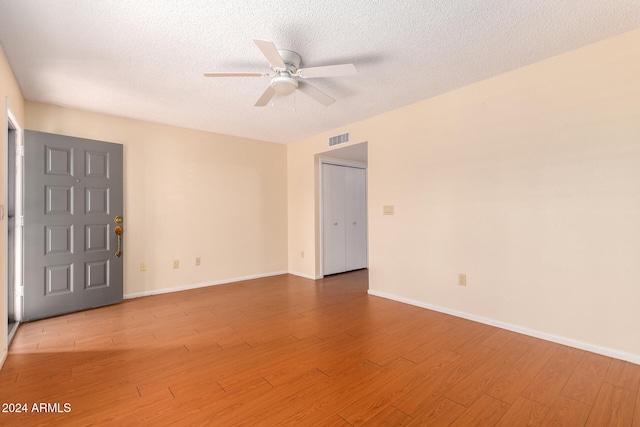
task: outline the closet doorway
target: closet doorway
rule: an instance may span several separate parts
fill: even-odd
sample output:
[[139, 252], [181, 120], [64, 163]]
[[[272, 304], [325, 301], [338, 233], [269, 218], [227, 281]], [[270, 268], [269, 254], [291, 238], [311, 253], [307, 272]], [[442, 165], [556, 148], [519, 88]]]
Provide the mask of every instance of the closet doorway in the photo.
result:
[[[333, 158], [322, 158], [321, 163], [321, 199], [322, 213], [321, 217], [322, 271], [323, 276], [361, 269], [368, 268], [367, 190], [367, 180], [366, 157], [364, 162]], [[326, 154], [333, 155], [339, 154], [340, 149]]]

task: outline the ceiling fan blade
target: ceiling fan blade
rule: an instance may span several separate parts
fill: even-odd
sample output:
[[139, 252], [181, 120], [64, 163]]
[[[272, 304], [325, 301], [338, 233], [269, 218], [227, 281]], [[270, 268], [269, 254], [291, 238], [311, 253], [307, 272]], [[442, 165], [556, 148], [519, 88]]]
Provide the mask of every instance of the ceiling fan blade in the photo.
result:
[[203, 74], [206, 77], [266, 77], [270, 75], [265, 73], [251, 72], [208, 72]]
[[335, 99], [329, 96], [315, 87], [306, 83], [302, 84], [302, 83], [298, 85], [298, 89], [310, 97], [314, 99], [324, 105], [328, 106], [334, 103]]
[[261, 51], [271, 65], [278, 68], [287, 68], [275, 45], [273, 42], [259, 39], [253, 39], [254, 42]]
[[340, 65], [336, 65], [315, 67], [299, 69], [298, 72], [299, 77], [304, 78], [331, 77], [344, 76], [348, 76], [357, 74], [356, 67], [352, 64], [342, 64]]
[[269, 85], [254, 105], [255, 106], [261, 107], [262, 106], [266, 106], [276, 93], [274, 89], [270, 86]]

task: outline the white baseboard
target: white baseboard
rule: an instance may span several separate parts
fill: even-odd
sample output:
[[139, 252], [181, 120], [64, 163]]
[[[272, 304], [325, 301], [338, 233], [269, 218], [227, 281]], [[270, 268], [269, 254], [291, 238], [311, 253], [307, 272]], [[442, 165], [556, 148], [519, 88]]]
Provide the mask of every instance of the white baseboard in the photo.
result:
[[142, 292], [126, 294], [124, 295], [124, 299], [129, 299], [147, 296], [169, 293], [199, 288], [212, 286], [231, 283], [255, 279], [280, 275], [287, 274], [287, 271], [280, 271], [278, 272], [274, 272], [227, 279], [211, 282], [202, 283], [198, 284], [186, 285], [178, 287], [153, 290]]
[[322, 278], [322, 276], [317, 276], [309, 275], [307, 274], [294, 271], [289, 271], [288, 273], [293, 275], [305, 278], [312, 280], [317, 280]]
[[462, 312], [409, 299], [386, 293], [373, 290], [367, 291], [371, 295], [439, 312], [489, 325], [545, 340], [591, 352], [618, 359], [623, 360], [640, 365], [640, 355], [631, 354], [578, 341], [545, 333], [506, 323]]
[[8, 351], [7, 350], [3, 350], [2, 355], [0, 357], [0, 369], [1, 369], [7, 357], [8, 353]]

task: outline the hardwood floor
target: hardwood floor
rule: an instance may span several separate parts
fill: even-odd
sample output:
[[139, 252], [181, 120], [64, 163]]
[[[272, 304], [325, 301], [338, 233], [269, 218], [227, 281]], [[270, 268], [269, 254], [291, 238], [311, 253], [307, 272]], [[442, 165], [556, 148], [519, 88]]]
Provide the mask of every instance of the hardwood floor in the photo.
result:
[[[420, 308], [367, 295], [367, 270], [363, 270], [314, 281], [287, 275], [129, 300], [120, 304], [21, 325], [0, 375], [0, 403], [27, 404], [28, 413], [0, 413], [0, 425], [127, 425], [392, 426], [640, 426], [640, 366]], [[42, 403], [54, 413], [33, 412]]]

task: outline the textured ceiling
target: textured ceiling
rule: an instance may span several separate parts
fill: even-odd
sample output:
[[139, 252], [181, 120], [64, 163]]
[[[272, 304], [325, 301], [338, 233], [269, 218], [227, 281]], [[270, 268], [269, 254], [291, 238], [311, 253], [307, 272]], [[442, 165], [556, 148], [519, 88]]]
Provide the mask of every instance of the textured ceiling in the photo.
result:
[[[287, 143], [425, 99], [640, 27], [640, 0], [464, 0], [460, 1], [442, 0], [334, 0], [285, 2], [209, 0], [0, 0], [0, 41], [26, 99], [213, 132]], [[319, 78], [309, 82], [338, 101], [327, 108], [297, 91], [294, 97], [276, 97], [268, 107], [253, 106], [268, 84], [268, 78], [204, 78], [203, 71], [237, 71], [270, 72], [268, 64], [253, 42], [253, 38], [272, 40], [279, 48], [294, 50], [302, 56], [303, 68], [349, 62], [356, 65], [359, 75], [351, 77]]]

